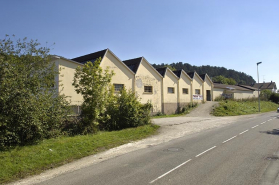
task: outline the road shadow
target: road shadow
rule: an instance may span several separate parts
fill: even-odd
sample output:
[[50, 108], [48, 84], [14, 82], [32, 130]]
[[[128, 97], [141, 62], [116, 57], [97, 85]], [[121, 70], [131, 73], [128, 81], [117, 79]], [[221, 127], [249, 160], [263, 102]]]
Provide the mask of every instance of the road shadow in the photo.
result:
[[279, 135], [279, 129], [274, 129], [270, 131], [260, 131], [260, 133], [263, 133], [275, 135]]

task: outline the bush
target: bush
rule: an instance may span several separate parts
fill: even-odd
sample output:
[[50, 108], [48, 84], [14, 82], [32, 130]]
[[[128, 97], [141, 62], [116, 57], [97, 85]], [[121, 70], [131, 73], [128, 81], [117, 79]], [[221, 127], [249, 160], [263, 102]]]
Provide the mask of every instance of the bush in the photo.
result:
[[119, 94], [113, 98], [111, 98], [107, 108], [105, 119], [100, 126], [101, 129], [108, 130], [120, 130], [125, 128], [136, 127], [148, 124], [150, 124], [151, 116], [151, 114], [150, 116], [152, 106], [151, 103], [141, 104], [135, 94], [131, 91], [126, 91], [124, 87]]
[[3, 147], [13, 145], [22, 145], [38, 141], [43, 138], [47, 138], [54, 137], [60, 134], [61, 125], [69, 113], [68, 104], [63, 96], [59, 95], [55, 86], [55, 75], [58, 75], [58, 71], [56, 71], [55, 65], [48, 54], [49, 49], [44, 47], [39, 47], [40, 44], [32, 40], [28, 43], [25, 39], [14, 42], [11, 38], [0, 40], [0, 147]]
[[279, 104], [279, 94], [275, 93], [272, 93], [270, 96], [270, 100], [275, 103]]

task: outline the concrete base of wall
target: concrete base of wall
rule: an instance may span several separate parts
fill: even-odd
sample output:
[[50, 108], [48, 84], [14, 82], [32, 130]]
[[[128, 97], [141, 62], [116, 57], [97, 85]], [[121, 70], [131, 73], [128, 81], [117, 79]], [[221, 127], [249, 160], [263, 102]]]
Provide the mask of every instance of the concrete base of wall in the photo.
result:
[[178, 113], [179, 109], [179, 104], [177, 103], [163, 103], [162, 105], [163, 109], [163, 113], [166, 114], [173, 114]]

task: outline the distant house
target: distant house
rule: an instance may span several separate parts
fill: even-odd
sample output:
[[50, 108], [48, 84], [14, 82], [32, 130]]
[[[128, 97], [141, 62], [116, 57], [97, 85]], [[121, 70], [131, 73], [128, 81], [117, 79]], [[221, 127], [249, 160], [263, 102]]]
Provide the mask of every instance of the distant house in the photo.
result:
[[155, 69], [163, 76], [162, 91], [162, 112], [164, 112], [166, 114], [173, 114], [177, 112], [179, 107], [178, 90], [178, 82], [179, 78], [167, 67], [163, 67], [165, 68], [161, 68]]
[[258, 92], [255, 88], [239, 86], [240, 85], [230, 85], [214, 83], [213, 94], [213, 98], [214, 100], [219, 97], [222, 97], [228, 99], [242, 99], [253, 98], [257, 98], [258, 96]]
[[140, 99], [141, 103], [147, 103], [149, 100], [152, 104], [153, 108], [152, 110], [153, 114], [160, 112], [162, 112], [162, 87], [163, 77], [144, 57], [140, 57], [138, 58], [122, 61], [134, 72], [135, 76], [135, 88], [134, 86], [135, 92]]
[[272, 82], [260, 83], [256, 83], [253, 85], [251, 86], [258, 89], [259, 88], [261, 90], [269, 90], [275, 93], [277, 92], [277, 88], [276, 83], [271, 81]]

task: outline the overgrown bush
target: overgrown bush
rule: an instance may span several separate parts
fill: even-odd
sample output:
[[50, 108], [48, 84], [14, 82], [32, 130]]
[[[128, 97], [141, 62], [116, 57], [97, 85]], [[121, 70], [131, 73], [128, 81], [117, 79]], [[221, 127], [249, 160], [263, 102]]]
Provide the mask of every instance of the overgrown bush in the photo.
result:
[[272, 93], [270, 90], [264, 89], [266, 90], [261, 90], [260, 95], [260, 99], [263, 101], [269, 101], [270, 99], [270, 97]]
[[270, 100], [275, 103], [279, 104], [279, 94], [277, 93], [272, 93], [270, 96]]
[[125, 128], [136, 127], [148, 124], [150, 124], [151, 114], [150, 116], [152, 106], [151, 103], [141, 104], [136, 95], [131, 90], [127, 91], [124, 87], [119, 94], [110, 99], [110, 101], [108, 104], [107, 110], [105, 114], [106, 114], [106, 118], [102, 124], [100, 125], [101, 129], [110, 130], [120, 130]]
[[191, 102], [181, 108], [179, 113], [186, 113], [190, 110], [198, 106], [198, 103], [196, 102]]
[[22, 40], [15, 41], [7, 36], [6, 38], [0, 41], [0, 147], [20, 144], [21, 145], [34, 142], [40, 139], [53, 137], [58, 135], [60, 132], [61, 125], [69, 113], [68, 104], [63, 96], [59, 95], [55, 86], [55, 75], [58, 75], [58, 71], [56, 71], [55, 65], [48, 54], [49, 48], [41, 47], [37, 41], [32, 40], [28, 43], [26, 38]]
[[82, 67], [77, 67], [75, 75], [73, 84], [77, 93], [82, 95], [84, 100], [81, 106], [82, 111], [81, 114], [82, 129], [81, 134], [94, 133], [98, 131], [98, 124], [104, 120], [105, 113], [107, 106], [108, 100], [111, 95], [109, 92], [110, 83], [111, 81], [111, 77], [115, 74], [107, 69], [103, 70], [100, 66], [101, 58], [99, 58], [93, 63], [89, 61]]

